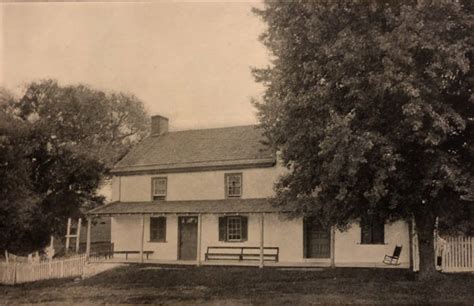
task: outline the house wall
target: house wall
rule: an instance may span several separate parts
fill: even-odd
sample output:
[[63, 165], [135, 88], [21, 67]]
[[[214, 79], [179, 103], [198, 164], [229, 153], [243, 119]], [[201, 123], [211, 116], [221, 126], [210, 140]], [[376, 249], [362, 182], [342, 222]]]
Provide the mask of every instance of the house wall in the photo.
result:
[[[408, 225], [402, 221], [385, 225], [385, 245], [360, 245], [360, 228], [358, 224], [353, 224], [349, 230], [344, 232], [335, 231], [335, 266], [370, 267], [387, 267], [382, 262], [385, 255], [392, 254], [396, 244], [403, 245], [400, 261], [400, 268], [407, 268], [409, 264], [409, 246]], [[279, 247], [280, 263], [297, 264], [319, 261], [312, 259], [304, 259], [303, 248], [303, 220], [299, 218], [290, 220], [279, 214], [266, 214], [264, 221], [264, 238], [265, 246]], [[248, 214], [248, 240], [243, 242], [224, 242], [218, 240], [218, 215], [204, 214], [202, 218], [201, 259], [204, 260], [206, 251], [208, 246], [247, 246], [258, 247], [260, 243], [260, 214]], [[178, 246], [178, 215], [167, 215], [167, 231], [166, 242], [149, 242], [149, 217], [145, 218], [144, 249], [154, 251], [149, 259], [162, 260], [177, 260]], [[112, 240], [115, 250], [139, 250], [141, 233], [140, 222], [140, 217], [124, 216], [112, 218]]]
[[113, 181], [112, 186], [115, 201], [132, 202], [147, 201], [151, 201], [151, 181], [153, 177], [167, 177], [167, 195], [166, 200], [170, 201], [185, 200], [208, 200], [225, 199], [225, 174], [230, 173], [241, 172], [243, 179], [242, 198], [264, 198], [273, 195], [273, 184], [283, 172], [283, 167], [275, 167], [221, 171], [209, 171], [178, 173], [171, 173], [160, 175], [136, 175], [115, 177]]
[[386, 267], [382, 262], [385, 255], [392, 255], [396, 245], [402, 245], [402, 250], [399, 262], [401, 267], [409, 267], [410, 262], [409, 245], [409, 232], [408, 223], [402, 221], [398, 221], [391, 224], [385, 224], [385, 244], [360, 244], [361, 238], [361, 229], [358, 223], [353, 223], [349, 230], [344, 232], [336, 231], [335, 236], [335, 262], [337, 266], [351, 266], [370, 267], [377, 266]]
[[[112, 243], [114, 243], [114, 250], [118, 251], [133, 250], [140, 250], [141, 226], [141, 216], [120, 216], [111, 218], [112, 238]], [[150, 259], [168, 260], [177, 260], [178, 225], [176, 214], [167, 216], [166, 233], [166, 242], [150, 242], [150, 218], [145, 216], [144, 229], [144, 250], [154, 252], [150, 257]], [[129, 258], [138, 258], [140, 255], [129, 255]], [[114, 257], [120, 257], [120, 255], [116, 256]]]
[[[303, 243], [302, 224], [302, 220], [287, 220], [281, 217], [277, 214], [266, 214], [264, 218], [264, 245], [267, 247], [279, 247], [279, 253], [280, 261], [285, 262], [300, 261], [303, 253], [302, 247]], [[203, 215], [202, 220], [202, 241], [201, 258], [204, 258], [208, 246], [237, 246], [260, 247], [260, 214], [248, 214], [248, 237], [247, 241], [239, 242], [231, 242], [219, 241], [218, 232], [218, 215]]]

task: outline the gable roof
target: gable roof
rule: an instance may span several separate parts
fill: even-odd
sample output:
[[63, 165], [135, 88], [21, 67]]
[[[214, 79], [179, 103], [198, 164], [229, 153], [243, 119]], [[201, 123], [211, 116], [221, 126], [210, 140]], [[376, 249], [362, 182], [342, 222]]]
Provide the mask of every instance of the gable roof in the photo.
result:
[[260, 128], [254, 125], [232, 127], [169, 132], [159, 136], [149, 136], [135, 147], [112, 169], [112, 173], [131, 172], [137, 172], [149, 170], [164, 171], [209, 167], [244, 166], [266, 165], [271, 167], [275, 162], [275, 155], [271, 147], [262, 143], [265, 139]]

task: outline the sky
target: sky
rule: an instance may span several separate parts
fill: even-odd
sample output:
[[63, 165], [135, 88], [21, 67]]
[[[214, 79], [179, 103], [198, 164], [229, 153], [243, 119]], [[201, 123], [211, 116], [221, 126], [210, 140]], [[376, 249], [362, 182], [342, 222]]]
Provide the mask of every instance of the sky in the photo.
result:
[[142, 100], [151, 115], [160, 114], [170, 119], [170, 130], [178, 130], [252, 124], [257, 123], [256, 112], [250, 101], [252, 97], [258, 98], [263, 92], [262, 86], [254, 82], [250, 67], [262, 67], [268, 64], [268, 53], [257, 37], [266, 29], [260, 19], [251, 12], [251, 7], [262, 5], [257, 2], [160, 2], [116, 3], [110, 2], [6, 3], [0, 4], [0, 85], [18, 94], [28, 82], [46, 78], [57, 79], [61, 85], [83, 83], [102, 90], [132, 93]]

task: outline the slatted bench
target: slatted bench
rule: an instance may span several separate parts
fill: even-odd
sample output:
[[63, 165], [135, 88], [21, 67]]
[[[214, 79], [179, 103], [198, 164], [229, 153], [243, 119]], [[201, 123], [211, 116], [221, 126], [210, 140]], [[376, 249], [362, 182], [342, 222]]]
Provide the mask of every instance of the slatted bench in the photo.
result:
[[[242, 246], [244, 247], [230, 246], [229, 247], [223, 246], [208, 246], [205, 255], [205, 261], [216, 260], [226, 260], [249, 261], [258, 261], [260, 258], [260, 247], [250, 247]], [[263, 247], [263, 255], [264, 261], [271, 261], [278, 262], [279, 258], [279, 247]]]
[[[128, 260], [128, 254], [140, 254], [140, 251], [112, 251], [114, 252], [110, 252], [112, 258], [114, 254], [125, 254], [125, 260]], [[153, 254], [153, 251], [143, 251], [143, 254], [146, 255], [146, 258], [147, 260], [149, 255], [150, 257], [150, 254]]]

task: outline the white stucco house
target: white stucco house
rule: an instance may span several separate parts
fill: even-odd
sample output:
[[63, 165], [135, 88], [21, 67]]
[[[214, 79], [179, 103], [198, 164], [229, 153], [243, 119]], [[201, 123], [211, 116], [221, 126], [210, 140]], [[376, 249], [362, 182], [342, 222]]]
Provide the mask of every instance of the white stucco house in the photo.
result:
[[255, 126], [245, 126], [168, 132], [168, 119], [160, 116], [152, 116], [152, 133], [125, 156], [112, 170], [112, 202], [88, 212], [89, 216], [111, 216], [111, 240], [114, 245], [115, 257], [125, 256], [142, 260], [145, 254], [149, 261], [206, 264], [236, 264], [290, 266], [314, 265], [323, 266], [386, 267], [382, 262], [384, 256], [392, 254], [396, 245], [403, 246], [397, 268], [409, 268], [411, 254], [409, 225], [403, 221], [392, 223], [353, 224], [348, 231], [342, 232], [329, 228], [323, 228], [314, 220], [301, 218], [289, 219], [288, 214], [270, 205], [267, 199], [273, 195], [274, 182], [287, 170], [279, 165], [275, 152], [263, 143], [262, 132]]

